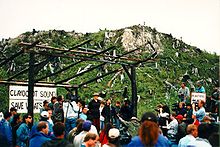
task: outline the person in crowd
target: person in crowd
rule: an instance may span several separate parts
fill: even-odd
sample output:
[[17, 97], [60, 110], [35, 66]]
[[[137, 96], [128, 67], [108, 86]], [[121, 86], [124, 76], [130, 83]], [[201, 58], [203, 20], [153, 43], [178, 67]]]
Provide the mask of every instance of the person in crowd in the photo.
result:
[[219, 102], [220, 96], [220, 91], [219, 87], [214, 87], [210, 97], [208, 97], [210, 98], [206, 100], [206, 104], [208, 100], [210, 100], [210, 104], [208, 105], [209, 107], [209, 111], [213, 113], [218, 113]]
[[51, 136], [53, 135], [53, 131], [52, 127], [53, 127], [48, 120], [49, 119], [49, 115], [48, 111], [42, 111], [40, 115], [40, 117], [39, 121], [35, 122], [35, 123], [32, 127], [31, 129], [30, 136], [31, 137], [37, 133], [38, 133], [37, 127], [39, 122], [42, 121], [46, 122], [48, 124], [49, 130], [48, 134], [46, 135]]
[[97, 134], [91, 133], [87, 133], [84, 139], [84, 141], [81, 146], [82, 147], [96, 147], [97, 146], [98, 138], [99, 138]]
[[55, 137], [51, 140], [50, 141], [46, 141], [46, 142], [42, 144], [42, 147], [69, 147], [74, 146], [66, 140], [64, 139], [65, 133], [65, 127], [63, 123], [62, 122], [58, 122], [56, 123], [55, 123], [53, 127], [54, 135]]
[[104, 123], [105, 119], [103, 115], [102, 117], [102, 112], [105, 105], [105, 101], [103, 99], [100, 103], [99, 112], [100, 110], [100, 130], [103, 130], [105, 125], [105, 121]]
[[139, 130], [139, 134], [138, 132], [141, 141], [144, 146], [154, 146], [157, 142], [157, 141], [159, 134], [159, 129], [158, 125], [154, 122], [150, 121], [144, 121], [141, 125], [140, 129]]
[[192, 124], [194, 120], [193, 121], [192, 114], [193, 116], [193, 111], [191, 103], [186, 103], [186, 106], [187, 112], [184, 116], [186, 124]]
[[120, 110], [120, 118], [121, 116], [123, 120], [128, 121], [130, 120], [133, 115], [132, 109], [130, 105], [130, 101], [127, 99], [124, 100], [124, 106], [123, 104]]
[[9, 122], [11, 123], [13, 120], [15, 114], [17, 114], [17, 109], [15, 107], [11, 107], [10, 110], [11, 116]]
[[42, 111], [46, 111], [51, 107], [47, 106], [49, 105], [49, 102], [46, 100], [43, 101], [43, 106], [40, 110], [40, 114]]
[[[119, 116], [121, 107], [121, 105], [120, 101], [116, 101], [115, 106], [116, 115]], [[116, 126], [116, 128], [118, 128], [119, 130], [120, 126], [120, 122], [118, 117], [116, 117], [115, 120], [115, 122], [114, 122]]]
[[[52, 114], [51, 115], [51, 111], [47, 110], [49, 111], [42, 111], [40, 117], [40, 121], [44, 121], [48, 124], [49, 128], [49, 130], [48, 135], [51, 136], [53, 135], [53, 131], [52, 126], [53, 128], [53, 123], [51, 119], [50, 118], [50, 122], [49, 119]], [[49, 113], [50, 111], [50, 115]]]
[[113, 125], [110, 123], [106, 123], [104, 128], [105, 129], [101, 130], [100, 136], [99, 134], [100, 138], [99, 137], [101, 145], [106, 144], [108, 141], [108, 133], [111, 128], [113, 128]]
[[49, 131], [49, 127], [47, 122], [43, 121], [39, 122], [37, 126], [37, 130], [38, 132], [36, 133], [32, 136], [31, 136], [29, 144], [29, 147], [41, 147], [44, 142], [51, 140], [48, 135]]
[[176, 118], [178, 122], [178, 129], [176, 137], [177, 141], [177, 143], [178, 143], [180, 139], [186, 135], [186, 127], [187, 127], [185, 122], [183, 120], [183, 116], [179, 114], [179, 115], [176, 116]]
[[79, 118], [80, 119], [77, 119], [76, 123], [76, 127], [71, 130], [68, 134], [67, 138], [69, 142], [73, 143], [74, 137], [79, 134], [79, 133], [83, 131], [82, 127], [84, 120]]
[[203, 86], [203, 81], [197, 81], [196, 85], [197, 84], [196, 90], [195, 88], [195, 92], [201, 93], [205, 93], [205, 88]]
[[93, 95], [93, 99], [89, 102], [88, 106], [89, 112], [88, 110], [89, 114], [88, 112], [89, 116], [89, 120], [91, 120], [93, 124], [96, 128], [98, 131], [99, 133], [100, 127], [100, 110], [99, 112], [100, 104], [100, 100], [98, 100], [99, 94], [100, 93], [94, 93]]
[[180, 102], [186, 102], [189, 98], [190, 94], [189, 89], [190, 88], [186, 87], [186, 83], [184, 82], [182, 82], [181, 85], [181, 87], [178, 91], [178, 95], [180, 99]]
[[184, 102], [180, 102], [179, 105], [177, 113], [177, 115], [181, 115], [184, 116], [187, 112], [187, 111], [185, 107], [185, 103]]
[[112, 125], [116, 117], [116, 112], [114, 107], [112, 106], [111, 105], [111, 99], [108, 99], [106, 102], [106, 104], [103, 109], [101, 114], [105, 119], [105, 123], [112, 123]]
[[167, 134], [167, 128], [164, 126], [167, 126], [170, 116], [170, 110], [168, 106], [167, 105], [163, 105], [162, 104], [158, 105], [156, 110], [158, 113], [158, 120], [159, 126], [161, 129], [161, 130], [166, 137]]
[[[152, 132], [153, 133], [158, 133], [158, 138], [155, 145], [153, 146], [158, 147], [168, 147], [170, 146], [169, 143], [168, 139], [161, 134], [160, 131], [159, 127], [156, 127], [159, 129]], [[141, 124], [142, 124], [146, 121], [150, 121], [157, 124], [158, 126], [158, 120], [156, 115], [152, 112], [145, 112], [142, 116], [141, 120]], [[143, 134], [139, 134], [138, 136], [133, 137], [131, 141], [128, 145], [127, 147], [143, 147], [145, 146], [141, 139], [140, 135], [141, 135]], [[156, 126], [152, 124], [155, 128]], [[145, 125], [147, 125], [146, 123]], [[150, 127], [149, 129], [151, 129]], [[145, 137], [144, 135], [143, 137]]]
[[6, 147], [12, 147], [13, 143], [12, 129], [10, 124], [9, 122], [11, 115], [11, 113], [7, 111], [7, 112], [4, 113], [4, 117], [0, 122], [0, 138], [1, 146]]
[[11, 123], [12, 130], [13, 142], [13, 146], [16, 146], [16, 132], [20, 125], [21, 125], [22, 121], [20, 114], [15, 114], [12, 122]]
[[77, 135], [75, 137], [73, 141], [73, 143], [74, 147], [81, 147], [81, 145], [83, 142], [84, 138], [89, 131], [90, 131], [92, 123], [90, 122], [92, 121], [86, 120], [88, 121], [84, 121], [82, 126], [82, 130], [84, 130]]
[[103, 147], [120, 147], [121, 146], [120, 143], [120, 133], [118, 129], [116, 128], [111, 128], [108, 133], [108, 143], [104, 144]]
[[87, 114], [88, 110], [89, 110], [87, 106], [84, 106], [82, 109], [82, 113], [80, 113], [79, 118], [83, 119], [84, 121], [87, 120]]
[[65, 121], [66, 133], [66, 135], [74, 128], [76, 127], [76, 121], [78, 118], [78, 114], [79, 108], [76, 102], [77, 101], [73, 101], [70, 100], [66, 101], [63, 103], [63, 109]]
[[186, 132], [187, 130], [187, 135], [185, 137], [181, 138], [178, 144], [178, 147], [187, 147], [188, 143], [195, 140], [198, 135], [198, 133], [197, 126], [192, 124], [189, 124], [187, 127]]
[[199, 125], [198, 128], [198, 137], [194, 140], [190, 141], [187, 145], [187, 146], [200, 147], [212, 147], [209, 141], [208, 140], [209, 136], [211, 135], [210, 132], [210, 125], [205, 123], [203, 123]]
[[54, 121], [53, 119], [54, 123], [59, 122], [64, 122], [64, 118], [63, 105], [64, 97], [61, 95], [57, 97], [57, 101], [54, 103], [53, 108], [53, 115]]
[[125, 128], [125, 131], [127, 128], [127, 130], [131, 136], [136, 136], [138, 134], [138, 130], [140, 125], [140, 121], [137, 119], [139, 118], [133, 117], [129, 120], [131, 121], [127, 121], [123, 120], [120, 116], [119, 119], [121, 123], [121, 128], [119, 129]]
[[168, 106], [166, 105], [159, 104], [157, 107], [158, 108], [154, 110], [158, 112], [158, 117], [161, 118], [167, 118], [168, 116], [168, 119], [170, 115], [170, 111]]
[[[78, 107], [79, 107], [78, 114], [78, 118], [80, 118], [80, 114], [82, 113], [84, 107], [86, 107], [86, 102], [83, 100], [79, 99], [77, 103]], [[87, 107], [88, 109], [88, 106]], [[86, 113], [86, 115], [87, 115], [87, 114]]]
[[162, 105], [162, 113], [166, 113], [167, 116], [167, 113], [169, 117], [170, 114], [170, 110], [168, 106], [166, 105]]
[[199, 110], [197, 111], [196, 112], [195, 103], [192, 104], [193, 114], [193, 116], [194, 114], [196, 118], [200, 123], [202, 121], [206, 114], [205, 107], [204, 109], [205, 102], [203, 100], [199, 100], [198, 105]]
[[30, 114], [25, 114], [23, 117], [23, 122], [19, 127], [16, 132], [17, 138], [16, 142], [16, 146], [21, 147], [28, 147], [29, 140], [30, 136], [30, 127], [29, 127], [32, 122], [32, 118]]
[[48, 103], [48, 107], [52, 109], [53, 111], [54, 109], [54, 104], [57, 100], [57, 97], [53, 96], [51, 99], [49, 105]]
[[52, 118], [53, 111], [51, 110], [53, 109], [48, 108], [47, 113], [48, 111], [48, 117], [47, 121], [49, 122], [49, 129], [51, 126], [51, 129], [54, 125]]
[[120, 101], [116, 101], [115, 106], [115, 110], [118, 115], [119, 113], [121, 108], [121, 104]]
[[176, 143], [177, 139], [176, 141], [177, 138], [176, 137], [178, 129], [178, 121], [176, 119], [176, 113], [172, 113], [170, 116], [171, 121], [167, 126], [168, 132], [167, 130], [167, 135], [168, 139], [173, 143], [171, 144], [176, 144], [177, 142]]

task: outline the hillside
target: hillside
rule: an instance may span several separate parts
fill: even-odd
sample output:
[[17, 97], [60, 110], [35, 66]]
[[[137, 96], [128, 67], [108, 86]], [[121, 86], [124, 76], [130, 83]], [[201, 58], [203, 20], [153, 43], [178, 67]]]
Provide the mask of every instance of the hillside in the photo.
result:
[[[177, 101], [177, 90], [179, 89], [181, 81], [187, 80], [182, 77], [190, 77], [192, 83], [187, 83], [187, 86], [191, 88], [192, 84], [199, 80], [203, 80], [207, 93], [208, 97], [211, 93], [213, 88], [219, 84], [219, 57], [215, 54], [210, 54], [194, 46], [187, 45], [183, 41], [176, 39], [170, 34], [161, 33], [156, 30], [146, 26], [137, 25], [117, 30], [100, 30], [100, 32], [83, 34], [74, 31], [70, 32], [66, 32], [62, 30], [38, 31], [27, 32], [22, 34], [16, 38], [4, 39], [0, 42], [0, 61], [6, 59], [19, 51], [23, 46], [18, 45], [22, 42], [31, 43], [40, 40], [39, 45], [43, 45], [63, 49], [69, 49], [87, 40], [92, 40], [88, 43], [83, 45], [81, 49], [91, 49], [101, 51], [110, 47], [115, 46], [114, 50], [108, 52], [109, 58], [108, 60], [112, 60], [111, 57], [123, 54], [134, 49], [139, 49], [132, 53], [125, 56], [129, 59], [143, 60], [147, 58], [150, 54], [156, 50], [157, 56], [153, 62], [144, 62], [137, 65], [136, 70], [137, 93], [139, 97], [138, 106], [138, 114], [147, 110], [154, 110], [155, 106], [161, 103], [170, 105]], [[93, 92], [102, 92], [108, 98], [118, 99], [122, 100], [125, 87], [128, 87], [128, 97], [131, 97], [131, 87], [129, 78], [124, 70], [110, 75], [83, 86], [78, 90], [80, 98], [87, 100], [91, 97]], [[28, 67], [29, 58], [28, 54], [22, 54], [0, 68], [0, 80], [6, 79]], [[72, 85], [78, 85], [98, 76], [113, 70], [122, 68], [120, 64], [112, 64], [108, 63], [83, 75], [69, 80], [68, 83]], [[66, 58], [56, 57], [43, 68], [39, 72], [35, 79], [37, 79], [51, 73], [58, 71], [79, 60], [78, 58]], [[102, 63], [88, 60], [80, 63], [63, 72], [57, 76], [50, 77], [42, 80], [49, 82], [56, 82], [71, 76]], [[1, 99], [0, 109], [6, 109], [8, 105], [2, 105], [8, 103], [8, 87], [1, 85], [0, 89]], [[25, 72], [12, 80], [27, 80], [28, 74]], [[36, 64], [49, 57], [38, 54], [36, 57]], [[58, 95], [62, 94], [65, 95], [67, 91], [63, 88], [58, 88]], [[125, 61], [117, 60], [122, 63], [131, 63], [136, 62], [129, 60]], [[104, 59], [100, 55], [99, 60]], [[88, 55], [82, 55], [88, 57]]]

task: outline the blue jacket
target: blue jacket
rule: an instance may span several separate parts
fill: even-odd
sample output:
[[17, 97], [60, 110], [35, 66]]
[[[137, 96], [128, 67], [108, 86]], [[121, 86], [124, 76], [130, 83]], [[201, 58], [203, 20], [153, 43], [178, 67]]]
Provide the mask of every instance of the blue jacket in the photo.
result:
[[29, 147], [41, 147], [44, 142], [51, 140], [48, 136], [41, 132], [36, 132], [32, 137], [30, 140], [29, 145]]
[[[163, 135], [159, 134], [157, 142], [155, 145], [155, 147], [169, 147], [170, 146], [169, 143], [168, 139], [166, 139]], [[136, 137], [133, 137], [131, 141], [127, 146], [128, 147], [145, 147], [145, 146], [141, 141], [139, 136], [134, 136]]]
[[3, 119], [0, 121], [0, 135], [1, 135], [0, 139], [1, 137], [0, 142], [3, 143], [4, 143], [8, 146], [12, 146], [12, 129], [9, 122], [7, 120]]
[[202, 85], [201, 87], [197, 87], [195, 90], [195, 92], [201, 93], [205, 93], [205, 89]]
[[[39, 123], [40, 122], [37, 122], [32, 126], [30, 134], [31, 139], [33, 135], [39, 131], [37, 131], [37, 127]], [[53, 128], [52, 124], [47, 121], [44, 121], [48, 123], [49, 130], [48, 135], [49, 136], [51, 137], [53, 133], [53, 131], [52, 126]]]
[[28, 145], [29, 138], [30, 132], [30, 130], [27, 124], [26, 123], [22, 123], [19, 127], [17, 131], [16, 132], [17, 137], [16, 144], [17, 146], [22, 147], [27, 147]]

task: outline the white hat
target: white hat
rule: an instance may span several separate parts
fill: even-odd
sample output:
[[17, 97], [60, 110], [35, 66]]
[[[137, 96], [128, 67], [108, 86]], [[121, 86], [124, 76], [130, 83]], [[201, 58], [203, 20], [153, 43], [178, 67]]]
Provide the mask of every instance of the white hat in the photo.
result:
[[93, 96], [99, 96], [99, 93], [94, 93]]
[[48, 118], [49, 117], [49, 113], [46, 111], [42, 111], [41, 113], [41, 117]]
[[116, 128], [111, 128], [108, 133], [108, 136], [111, 138], [117, 138], [120, 134], [119, 130]]
[[137, 117], [132, 117], [131, 120], [135, 120], [139, 121]]

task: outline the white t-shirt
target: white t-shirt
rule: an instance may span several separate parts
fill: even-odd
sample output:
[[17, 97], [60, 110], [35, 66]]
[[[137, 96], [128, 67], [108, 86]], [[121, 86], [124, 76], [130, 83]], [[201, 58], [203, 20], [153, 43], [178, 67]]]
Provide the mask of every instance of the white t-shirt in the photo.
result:
[[100, 121], [104, 121], [105, 119], [101, 114], [104, 107], [103, 105], [103, 107], [99, 107], [100, 117]]
[[68, 118], [72, 117], [77, 118], [78, 116], [78, 114], [79, 108], [75, 101], [71, 101], [73, 102], [63, 102], [63, 108], [64, 114], [64, 118]]
[[205, 139], [197, 137], [194, 141], [189, 142], [187, 146], [200, 147], [212, 147], [212, 146], [207, 139]]

